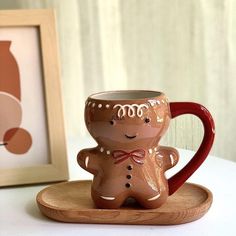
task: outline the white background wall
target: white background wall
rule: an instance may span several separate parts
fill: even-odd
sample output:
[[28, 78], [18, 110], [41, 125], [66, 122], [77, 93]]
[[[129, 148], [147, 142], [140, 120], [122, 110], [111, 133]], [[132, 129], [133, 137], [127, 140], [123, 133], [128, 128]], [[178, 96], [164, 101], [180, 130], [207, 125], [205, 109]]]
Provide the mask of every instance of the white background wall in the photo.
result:
[[[105, 90], [118, 89], [149, 89], [165, 91], [171, 101], [192, 101], [204, 104], [213, 114], [216, 124], [216, 140], [211, 154], [236, 161], [236, 151], [235, 147], [236, 133], [236, 65], [236, 5], [236, 1], [230, 0], [164, 0], [67, 0], [47, 0], [43, 1], [23, 0], [14, 1], [0, 0], [0, 9], [27, 8], [55, 8], [57, 16], [62, 72], [62, 85], [67, 132], [68, 136], [78, 137], [87, 134], [83, 121], [83, 107], [86, 97], [92, 93]], [[173, 121], [169, 132], [164, 140], [165, 144], [195, 150], [201, 141], [202, 129], [198, 119], [190, 116], [185, 116]]]

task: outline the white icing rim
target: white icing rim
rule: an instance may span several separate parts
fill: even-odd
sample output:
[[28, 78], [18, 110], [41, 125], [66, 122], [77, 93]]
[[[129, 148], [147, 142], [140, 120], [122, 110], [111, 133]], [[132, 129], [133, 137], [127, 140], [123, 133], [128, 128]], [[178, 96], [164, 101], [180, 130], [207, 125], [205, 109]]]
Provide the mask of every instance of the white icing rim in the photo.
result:
[[[161, 105], [161, 102], [162, 101], [163, 104], [165, 104], [165, 100], [163, 98], [162, 100], [160, 101], [157, 99], [149, 99], [148, 102], [152, 107], [156, 105]], [[164, 102], [163, 103], [163, 101], [164, 101]]]
[[[101, 146], [100, 148], [99, 146], [99, 150], [102, 154], [104, 152], [108, 155], [112, 154], [111, 153], [111, 150], [107, 150], [109, 149], [105, 150], [105, 148]], [[157, 151], [158, 148], [156, 147], [154, 148], [152, 148], [148, 149], [148, 151], [151, 155], [153, 152], [157, 152], [155, 153], [162, 157], [164, 156], [157, 153], [160, 153], [158, 152]]]
[[104, 196], [100, 196], [102, 199], [107, 200], [115, 200], [115, 197], [110, 197]]
[[170, 155], [171, 164], [173, 167], [173, 165], [175, 161], [174, 162], [174, 157], [171, 153]]
[[159, 117], [158, 115], [157, 117], [157, 121], [158, 123], [162, 123], [164, 120], [164, 119]]
[[148, 105], [146, 104], [128, 104], [120, 105], [122, 104], [117, 104], [113, 106], [113, 109], [119, 108], [117, 112], [118, 117], [121, 118], [127, 115], [127, 116], [132, 118], [133, 117], [136, 115], [139, 117], [142, 117], [144, 113], [143, 110], [144, 109], [148, 109]]
[[158, 152], [157, 151], [157, 155], [160, 157], [165, 157], [163, 155]]
[[152, 201], [158, 199], [160, 196], [160, 192], [159, 194], [151, 198], [147, 199], [148, 201]]
[[85, 165], [87, 169], [89, 161], [89, 156], [88, 155], [85, 159]]

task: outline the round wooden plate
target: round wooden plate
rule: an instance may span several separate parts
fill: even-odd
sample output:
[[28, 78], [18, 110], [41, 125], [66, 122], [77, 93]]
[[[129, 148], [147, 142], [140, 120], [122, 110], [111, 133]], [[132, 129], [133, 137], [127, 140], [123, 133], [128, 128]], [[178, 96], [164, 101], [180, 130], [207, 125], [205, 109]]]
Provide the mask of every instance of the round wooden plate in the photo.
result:
[[155, 225], [165, 225], [180, 224], [190, 222], [199, 219], [207, 212], [211, 205], [213, 198], [212, 193], [206, 188], [197, 184], [185, 183], [176, 193], [169, 197], [166, 203], [159, 208], [155, 209], [142, 209], [134, 200], [129, 199], [123, 207], [119, 209], [96, 209], [91, 198], [90, 193], [91, 181], [74, 181], [55, 184], [44, 189], [37, 194], [37, 203], [40, 210], [43, 214], [52, 219], [63, 222], [86, 223], [126, 224]]

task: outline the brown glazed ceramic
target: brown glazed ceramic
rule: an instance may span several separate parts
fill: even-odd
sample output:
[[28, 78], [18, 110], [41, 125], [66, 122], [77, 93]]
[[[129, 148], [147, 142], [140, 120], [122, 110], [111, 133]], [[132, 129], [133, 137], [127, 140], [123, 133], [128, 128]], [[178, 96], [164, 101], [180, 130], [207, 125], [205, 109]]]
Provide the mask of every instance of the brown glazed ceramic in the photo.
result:
[[[169, 186], [168, 181], [165, 176], [165, 171], [176, 165], [179, 159], [179, 155], [176, 149], [159, 145], [159, 141], [166, 131], [172, 117], [169, 103], [167, 97], [161, 92], [137, 90], [130, 90], [128, 91], [115, 91], [99, 93], [92, 95], [87, 99], [85, 109], [85, 121], [88, 130], [97, 143], [98, 147], [81, 150], [77, 157], [79, 165], [86, 170], [94, 175], [91, 190], [92, 199], [98, 208], [118, 208], [130, 197], [134, 198], [139, 204], [145, 208], [155, 208], [159, 207], [166, 201], [167, 197], [179, 188], [194, 171], [199, 167], [200, 163], [192, 163], [188, 170], [184, 172], [184, 176], [178, 176], [178, 180]], [[200, 159], [204, 160], [206, 156], [202, 155]]]
[[28, 131], [24, 129], [19, 127], [21, 123], [22, 119], [21, 94], [19, 69], [16, 61], [13, 55], [10, 50], [11, 41], [0, 41], [0, 149], [3, 145], [9, 151], [15, 154], [22, 154], [28, 151], [31, 146], [32, 142], [31, 136]]

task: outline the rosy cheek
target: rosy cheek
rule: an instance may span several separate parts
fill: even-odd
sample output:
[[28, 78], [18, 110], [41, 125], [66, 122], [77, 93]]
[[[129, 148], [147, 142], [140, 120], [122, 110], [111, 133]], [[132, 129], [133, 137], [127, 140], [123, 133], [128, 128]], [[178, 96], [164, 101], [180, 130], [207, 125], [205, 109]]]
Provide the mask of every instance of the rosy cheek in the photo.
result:
[[141, 125], [143, 126], [139, 125], [141, 126], [136, 130], [138, 130], [138, 134], [139, 134], [137, 138], [139, 137], [140, 138], [151, 138], [155, 137], [160, 133], [161, 129], [161, 127], [159, 126], [154, 127], [147, 125]]
[[102, 121], [95, 121], [97, 122], [92, 122], [90, 125], [90, 130], [91, 134], [95, 137], [105, 137], [109, 135], [113, 129], [111, 128], [113, 128], [107, 121], [106, 123]]
[[93, 122], [90, 127], [90, 132], [94, 138], [105, 139], [103, 138], [115, 141], [119, 141], [122, 136], [123, 138], [124, 127], [125, 129], [124, 125], [112, 125], [108, 122]]

